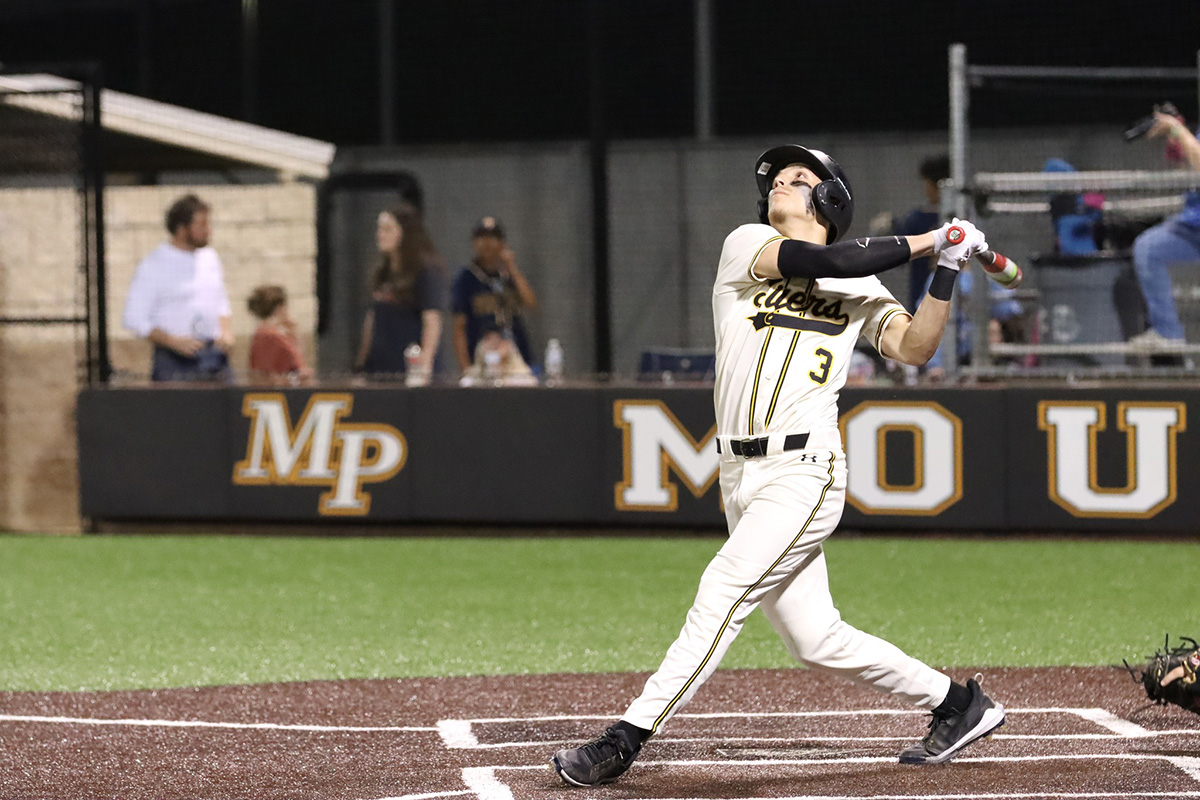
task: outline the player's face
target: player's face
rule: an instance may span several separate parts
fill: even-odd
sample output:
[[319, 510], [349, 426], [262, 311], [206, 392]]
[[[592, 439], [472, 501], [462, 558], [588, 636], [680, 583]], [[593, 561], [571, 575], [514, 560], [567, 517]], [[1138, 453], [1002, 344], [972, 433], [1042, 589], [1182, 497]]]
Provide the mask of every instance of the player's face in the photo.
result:
[[377, 220], [376, 240], [378, 250], [382, 253], [392, 253], [399, 249], [402, 238], [402, 226], [389, 212], [381, 212]]
[[769, 193], [770, 215], [772, 219], [793, 216], [797, 216], [816, 219], [816, 213], [812, 201], [812, 189], [822, 180], [808, 167], [801, 164], [792, 164], [780, 170], [772, 180], [772, 187]]

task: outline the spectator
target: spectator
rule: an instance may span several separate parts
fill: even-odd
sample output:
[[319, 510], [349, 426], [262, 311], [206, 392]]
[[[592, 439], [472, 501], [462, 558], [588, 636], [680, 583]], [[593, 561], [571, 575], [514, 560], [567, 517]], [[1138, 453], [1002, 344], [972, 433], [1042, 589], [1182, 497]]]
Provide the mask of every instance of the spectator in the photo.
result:
[[166, 225], [170, 238], [151, 251], [136, 268], [125, 304], [124, 327], [155, 345], [150, 375], [154, 381], [230, 381], [229, 356], [234, 340], [230, 319], [229, 296], [225, 290], [225, 278], [217, 251], [207, 245], [213, 234], [209, 219], [209, 206], [193, 193], [177, 199], [167, 211]]
[[460, 384], [464, 386], [481, 385], [528, 386], [537, 384], [537, 379], [528, 364], [522, 357], [512, 338], [492, 324], [486, 327], [476, 348], [473, 362], [465, 372]]
[[[941, 182], [950, 177], [949, 157], [945, 155], [927, 157], [919, 166], [918, 173], [921, 179], [925, 200], [923, 204], [912, 209], [899, 221], [895, 221], [888, 211], [876, 216], [871, 223], [871, 235], [917, 235], [939, 227], [942, 223], [941, 208]], [[934, 266], [928, 256], [912, 259], [909, 275], [908, 308], [915, 310], [924, 294]]]
[[[885, 212], [872, 220], [872, 233], [876, 235], [890, 234], [905, 236], [916, 235], [938, 227], [941, 223], [941, 183], [950, 177], [949, 156], [938, 155], [925, 158], [918, 168], [926, 203], [911, 209], [900, 221], [894, 221], [890, 213]], [[989, 325], [989, 342], [1007, 341], [1014, 335], [1023, 310], [1011, 291], [992, 286], [985, 280], [991, 296], [991, 317]], [[973, 325], [966, 310], [974, 282], [970, 266], [963, 266], [959, 276], [959, 302], [955, 303], [956, 363], [968, 363], [971, 355]], [[928, 256], [911, 260], [908, 297], [909, 307], [914, 310], [921, 304], [932, 276], [933, 264]], [[943, 340], [935, 354], [920, 370], [931, 379], [940, 379], [946, 370], [942, 354], [949, 341]]]
[[537, 300], [534, 291], [517, 266], [514, 253], [506, 244], [504, 229], [495, 217], [487, 216], [482, 218], [474, 227], [472, 240], [475, 256], [471, 263], [462, 269], [455, 280], [452, 294], [453, 334], [456, 353], [460, 367], [465, 373], [471, 365], [471, 358], [486, 330], [493, 328], [505, 333], [515, 344], [526, 364], [534, 363], [523, 318], [523, 311], [536, 307]]
[[282, 286], [269, 285], [257, 287], [248, 300], [248, 308], [260, 322], [255, 332], [250, 348], [249, 365], [253, 379], [275, 385], [307, 385], [312, 383], [313, 371], [306, 364], [296, 338], [294, 321], [289, 317], [286, 293]]
[[[1133, 251], [1134, 265], [1140, 288], [1145, 299], [1149, 329], [1131, 339], [1130, 343], [1149, 349], [1184, 340], [1184, 330], [1180, 323], [1174, 301], [1168, 267], [1173, 264], [1200, 260], [1200, 191], [1190, 191], [1185, 197], [1185, 204], [1182, 212], [1143, 232], [1134, 240]], [[1180, 118], [1157, 109], [1154, 113], [1155, 123], [1148, 133], [1150, 137], [1168, 137], [1168, 155], [1200, 172], [1200, 142]]]
[[[1094, 255], [1102, 247], [1103, 231], [1102, 219], [1105, 195], [1095, 192], [1080, 194], [1065, 192], [1052, 195], [1050, 199], [1050, 213], [1055, 235], [1055, 252], [1065, 255]], [[1076, 172], [1075, 167], [1062, 158], [1053, 157], [1046, 160], [1043, 171], [1050, 173]]]
[[442, 328], [442, 313], [445, 306], [445, 269], [416, 209], [408, 204], [380, 213], [377, 222], [376, 243], [380, 256], [379, 265], [371, 279], [371, 305], [364, 320], [360, 350], [356, 362], [356, 368], [372, 375], [401, 375], [407, 372], [405, 350], [415, 343], [420, 349], [416, 367], [426, 376], [433, 374]]
[[[1025, 336], [1023, 325], [1024, 308], [1015, 297], [1015, 291], [998, 286], [978, 272], [968, 263], [961, 267], [958, 280], [959, 298], [953, 310], [956, 342], [955, 351], [958, 365], [970, 363], [972, 354], [974, 325], [970, 312], [976, 282], [981, 283], [990, 303], [987, 338], [991, 344], [1023, 340]], [[945, 372], [945, 352], [950, 342], [944, 339], [925, 367], [925, 373], [929, 378], [937, 380], [943, 377]]]

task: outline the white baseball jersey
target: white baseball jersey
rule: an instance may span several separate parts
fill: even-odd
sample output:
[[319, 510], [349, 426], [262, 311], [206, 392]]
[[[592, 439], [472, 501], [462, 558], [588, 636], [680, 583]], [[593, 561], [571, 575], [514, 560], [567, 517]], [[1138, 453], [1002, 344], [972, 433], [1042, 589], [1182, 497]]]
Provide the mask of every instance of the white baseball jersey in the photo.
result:
[[733, 231], [725, 240], [712, 296], [716, 342], [715, 406], [719, 434], [737, 437], [759, 436], [770, 433], [801, 433], [837, 425], [837, 397], [846, 379], [851, 355], [860, 334], [879, 350], [883, 331], [896, 314], [909, 314], [875, 276], [847, 279], [765, 279], [754, 273], [754, 264], [767, 244], [787, 238], [765, 224], [746, 224]]
[[765, 280], [754, 273], [754, 264], [766, 245], [785, 238], [768, 225], [752, 224], [737, 228], [725, 241], [713, 295], [717, 350], [715, 401], [719, 435], [743, 438], [774, 434], [813, 433], [803, 449], [763, 453], [747, 458], [728, 448], [721, 453], [720, 484], [730, 537], [706, 569], [679, 636], [622, 719], [645, 730], [657, 731], [685, 706], [715, 670], [751, 612], [760, 605], [796, 660], [933, 710], [949, 693], [951, 679], [893, 646], [842, 621], [831, 596], [822, 545], [841, 519], [846, 489], [846, 461], [837, 432], [837, 400], [858, 335], [867, 336], [878, 350], [885, 326], [898, 314], [908, 314], [876, 278]]
[[685, 706], [715, 670], [751, 612], [760, 605], [796, 660], [888, 693], [927, 709], [935, 709], [948, 695], [951, 679], [886, 642], [843, 622], [830, 594], [822, 545], [841, 519], [846, 489], [846, 461], [837, 432], [837, 399], [857, 337], [867, 336], [878, 350], [885, 326], [898, 314], [908, 314], [876, 278], [765, 280], [754, 272], [755, 262], [768, 243], [786, 238], [767, 225], [749, 224], [734, 230], [725, 241], [714, 289], [713, 303], [717, 348], [715, 401], [719, 435], [740, 438], [777, 434], [812, 433], [804, 449], [761, 453], [748, 457], [726, 448], [721, 456], [720, 485], [730, 536], [701, 577], [696, 599], [675, 642], [622, 719], [645, 730], [657, 731]]

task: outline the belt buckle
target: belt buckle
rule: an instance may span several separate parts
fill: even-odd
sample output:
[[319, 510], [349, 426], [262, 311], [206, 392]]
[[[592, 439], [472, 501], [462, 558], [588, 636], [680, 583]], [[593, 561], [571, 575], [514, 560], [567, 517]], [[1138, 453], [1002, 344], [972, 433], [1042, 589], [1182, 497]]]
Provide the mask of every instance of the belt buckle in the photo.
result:
[[743, 456], [746, 458], [760, 457], [766, 455], [766, 437], [760, 437], [751, 439], [743, 440], [742, 445]]

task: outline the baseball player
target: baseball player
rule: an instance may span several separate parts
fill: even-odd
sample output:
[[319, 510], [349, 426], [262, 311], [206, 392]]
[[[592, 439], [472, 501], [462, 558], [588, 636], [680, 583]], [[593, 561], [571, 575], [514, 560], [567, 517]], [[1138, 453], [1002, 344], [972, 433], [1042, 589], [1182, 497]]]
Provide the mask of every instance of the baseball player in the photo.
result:
[[[890, 644], [842, 622], [829, 592], [823, 544], [842, 516], [847, 472], [837, 424], [837, 400], [857, 337], [866, 337], [885, 357], [920, 366], [935, 353], [947, 319], [951, 295], [961, 263], [987, 246], [981, 231], [959, 220], [921, 235], [875, 237], [839, 242], [853, 216], [853, 194], [842, 168], [824, 152], [791, 144], [767, 150], [756, 162], [760, 223], [739, 226], [725, 240], [713, 292], [716, 357], [715, 403], [721, 488], [730, 536], [705, 571], [684, 625], [658, 670], [622, 717], [593, 742], [555, 753], [550, 764], [567, 785], [588, 786], [612, 782], [629, 768], [643, 744], [684, 707], [716, 668], [751, 612], [760, 606], [797, 661], [891, 694], [933, 712], [927, 736], [900, 754], [901, 764], [939, 764], [1004, 723], [1004, 710], [983, 693], [976, 678], [961, 685]], [[910, 316], [874, 275], [928, 254], [937, 256], [938, 266], [925, 302]]]

